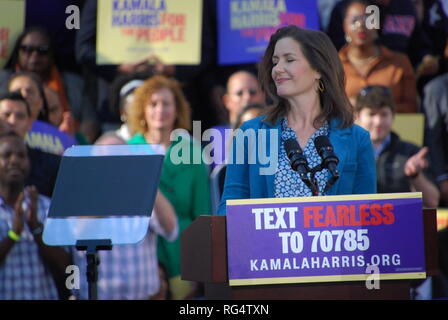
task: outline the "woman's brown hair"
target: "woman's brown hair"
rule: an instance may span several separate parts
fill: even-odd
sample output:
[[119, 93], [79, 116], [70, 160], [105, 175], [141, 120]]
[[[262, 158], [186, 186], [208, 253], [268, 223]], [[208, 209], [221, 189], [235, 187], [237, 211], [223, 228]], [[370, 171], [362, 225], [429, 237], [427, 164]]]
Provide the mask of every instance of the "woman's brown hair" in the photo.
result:
[[338, 118], [341, 122], [341, 127], [344, 128], [353, 124], [353, 112], [352, 107], [345, 92], [345, 76], [342, 64], [337, 53], [336, 49], [327, 35], [320, 31], [305, 29], [290, 25], [277, 30], [271, 37], [263, 58], [259, 65], [259, 80], [268, 96], [273, 99], [274, 104], [267, 112], [266, 120], [273, 124], [280, 118], [285, 116], [289, 108], [289, 104], [287, 100], [278, 96], [275, 84], [271, 74], [273, 66], [272, 58], [276, 44], [280, 39], [288, 37], [297, 41], [304, 55], [311, 67], [321, 75], [321, 80], [324, 87], [324, 91], [318, 91], [322, 108], [321, 112], [314, 121], [315, 128], [324, 121], [333, 118]]
[[173, 94], [175, 101], [177, 115], [173, 129], [182, 129], [191, 130], [191, 122], [190, 107], [183, 93], [180, 85], [177, 80], [160, 75], [157, 75], [150, 78], [134, 91], [134, 98], [129, 113], [128, 123], [133, 134], [138, 133], [144, 133], [148, 131], [148, 126], [145, 120], [144, 111], [149, 102], [151, 97], [155, 92], [165, 88], [169, 89]]

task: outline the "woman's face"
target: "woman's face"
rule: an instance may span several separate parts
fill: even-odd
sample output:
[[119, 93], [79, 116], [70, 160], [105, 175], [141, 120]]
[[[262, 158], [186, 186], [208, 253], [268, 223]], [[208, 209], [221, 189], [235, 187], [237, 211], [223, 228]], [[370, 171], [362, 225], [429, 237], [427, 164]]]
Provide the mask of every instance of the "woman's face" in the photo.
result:
[[343, 24], [345, 34], [351, 39], [350, 44], [359, 46], [364, 45], [372, 45], [377, 37], [377, 33], [376, 29], [372, 28], [368, 29], [366, 26], [366, 21], [367, 17], [366, 12], [366, 5], [359, 3], [352, 3], [347, 9]]
[[149, 100], [149, 101], [145, 108], [145, 118], [146, 122], [151, 129], [160, 130], [168, 130], [170, 131], [174, 129], [174, 124], [176, 120], [177, 116], [177, 112], [174, 95], [171, 90], [167, 88], [163, 88], [153, 93]]
[[51, 55], [49, 49], [49, 45], [48, 41], [45, 36], [38, 32], [32, 32], [25, 36], [22, 41], [20, 45], [19, 50], [18, 62], [20, 67], [23, 71], [34, 72], [40, 74], [48, 71], [52, 63]]
[[30, 106], [31, 110], [32, 119], [35, 120], [38, 118], [39, 113], [43, 107], [43, 100], [40, 94], [37, 84], [30, 78], [26, 76], [19, 76], [12, 80], [9, 86], [9, 91], [19, 91], [22, 95], [27, 101]]
[[317, 80], [320, 79], [320, 74], [311, 67], [308, 61], [303, 54], [299, 43], [292, 38], [286, 37], [277, 41], [272, 58], [273, 66], [271, 74], [277, 89], [278, 96], [285, 98], [289, 98], [309, 92], [312, 90], [316, 92], [317, 88]]

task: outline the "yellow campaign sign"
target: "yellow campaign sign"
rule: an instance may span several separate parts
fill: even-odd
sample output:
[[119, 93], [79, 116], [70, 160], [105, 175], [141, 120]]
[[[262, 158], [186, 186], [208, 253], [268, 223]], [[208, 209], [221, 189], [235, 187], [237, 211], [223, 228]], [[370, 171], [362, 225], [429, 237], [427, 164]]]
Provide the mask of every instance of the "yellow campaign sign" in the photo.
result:
[[24, 26], [25, 6], [25, 0], [0, 0], [0, 68], [3, 68], [11, 53], [15, 42], [18, 36], [23, 30]]
[[202, 11], [202, 0], [98, 0], [97, 25], [97, 64], [101, 65], [108, 64], [134, 63], [142, 60], [152, 55], [156, 55], [164, 64], [185, 64], [192, 65], [200, 63], [201, 55]]

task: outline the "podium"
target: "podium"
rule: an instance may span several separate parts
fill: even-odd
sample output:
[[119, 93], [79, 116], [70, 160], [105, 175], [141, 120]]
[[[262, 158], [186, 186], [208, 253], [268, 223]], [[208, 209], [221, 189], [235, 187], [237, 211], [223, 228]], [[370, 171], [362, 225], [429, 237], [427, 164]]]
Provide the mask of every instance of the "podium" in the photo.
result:
[[[367, 289], [364, 281], [276, 284], [262, 285], [228, 286], [227, 259], [226, 216], [211, 216], [205, 215], [197, 218], [181, 235], [181, 279], [203, 283], [205, 291], [205, 298], [213, 300], [330, 300], [335, 299], [339, 300], [356, 299], [360, 300], [377, 299], [385, 300], [396, 299], [405, 300], [410, 298], [411, 280], [380, 280], [380, 289]], [[423, 209], [424, 240], [426, 269], [427, 276], [437, 275], [438, 271], [436, 209]]]

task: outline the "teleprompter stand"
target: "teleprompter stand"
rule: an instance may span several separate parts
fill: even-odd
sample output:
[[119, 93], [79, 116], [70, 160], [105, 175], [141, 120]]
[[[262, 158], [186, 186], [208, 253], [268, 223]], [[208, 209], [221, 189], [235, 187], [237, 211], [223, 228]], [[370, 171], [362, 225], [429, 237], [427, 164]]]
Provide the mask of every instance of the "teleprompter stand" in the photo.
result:
[[87, 267], [86, 275], [88, 284], [88, 296], [89, 300], [97, 300], [98, 296], [97, 288], [98, 274], [98, 265], [100, 264], [100, 260], [98, 256], [98, 250], [112, 250], [112, 241], [109, 239], [99, 239], [97, 240], [78, 240], [76, 243], [76, 249], [79, 251], [86, 251]]
[[148, 232], [150, 218], [158, 188], [163, 160], [164, 156], [155, 152], [151, 145], [118, 145], [116, 146], [75, 146], [65, 151], [61, 162], [51, 204], [44, 228], [43, 239], [47, 245], [60, 246], [75, 246], [78, 251], [85, 251], [87, 260], [86, 273], [88, 289], [88, 299], [93, 300], [98, 300], [99, 257], [98, 250], [112, 250], [112, 245], [124, 245], [134, 244], [142, 240]]

